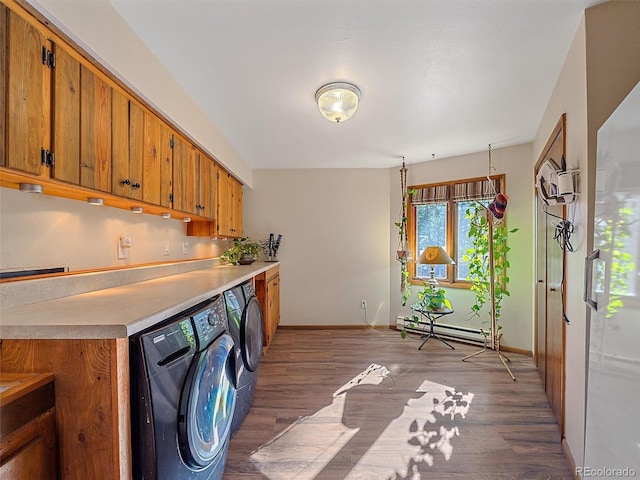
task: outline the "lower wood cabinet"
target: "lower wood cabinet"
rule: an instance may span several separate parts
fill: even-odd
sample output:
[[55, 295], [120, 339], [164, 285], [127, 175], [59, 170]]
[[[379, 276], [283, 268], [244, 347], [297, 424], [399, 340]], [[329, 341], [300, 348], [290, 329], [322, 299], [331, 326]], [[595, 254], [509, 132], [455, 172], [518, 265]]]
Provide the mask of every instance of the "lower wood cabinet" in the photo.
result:
[[4, 389], [0, 395], [0, 480], [32, 479], [47, 480], [55, 480], [59, 478], [58, 474], [55, 409], [54, 374], [0, 374], [0, 383]]
[[[61, 480], [89, 479], [94, 480], [131, 480], [128, 338], [112, 339], [44, 340], [12, 339], [2, 339], [1, 362], [3, 372], [35, 372], [50, 371], [55, 374], [55, 422], [59, 447], [57, 459], [59, 469], [55, 469], [55, 459], [51, 460], [48, 437], [43, 436], [41, 446], [35, 445], [24, 461], [16, 455], [1, 468], [7, 468], [7, 477], [0, 475], [0, 479], [53, 479], [59, 477], [35, 474], [14, 475], [15, 469], [35, 468], [30, 455], [45, 462], [49, 468], [46, 472], [59, 470]], [[36, 428], [49, 429], [52, 421], [42, 416]], [[2, 414], [2, 422], [9, 417]], [[4, 433], [2, 437], [3, 449], [5, 438]]]
[[280, 283], [279, 268], [277, 266], [255, 277], [256, 288], [256, 295], [261, 304], [263, 312], [263, 343], [265, 347], [268, 347], [275, 335], [280, 319]]

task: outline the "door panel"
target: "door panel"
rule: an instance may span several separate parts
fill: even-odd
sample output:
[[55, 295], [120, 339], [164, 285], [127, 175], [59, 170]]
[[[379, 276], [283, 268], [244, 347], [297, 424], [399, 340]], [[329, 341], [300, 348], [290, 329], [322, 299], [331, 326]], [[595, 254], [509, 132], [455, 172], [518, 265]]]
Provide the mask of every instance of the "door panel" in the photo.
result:
[[112, 193], [124, 197], [129, 195], [130, 186], [122, 182], [129, 181], [129, 103], [128, 98], [118, 90], [114, 89], [112, 93]]
[[142, 182], [143, 188], [143, 201], [156, 205], [160, 205], [161, 161], [161, 123], [159, 119], [145, 110], [144, 117], [143, 174], [143, 178]]
[[80, 163], [80, 185], [107, 192], [111, 191], [111, 172], [112, 134], [111, 120], [112, 114], [112, 87], [87, 68], [82, 65], [81, 72], [81, 105], [80, 146], [81, 150]]
[[172, 136], [172, 132], [165, 124], [161, 124], [160, 129], [160, 148], [159, 152], [160, 160], [160, 205], [169, 208], [173, 207], [172, 197], [173, 193], [173, 151], [171, 147]]
[[78, 185], [80, 180], [80, 63], [65, 50], [57, 45], [55, 49], [56, 65], [54, 69], [54, 114], [53, 151], [55, 155], [55, 163], [51, 174], [53, 178]]
[[[547, 205], [537, 196], [536, 203], [536, 314], [536, 360], [542, 382], [553, 413], [564, 435], [564, 361], [565, 329], [563, 314], [564, 251], [555, 239], [556, 224], [565, 217], [565, 207]], [[536, 173], [544, 161], [552, 157], [559, 165], [565, 152], [565, 115], [563, 114], [551, 135], [536, 165]]]
[[135, 199], [141, 200], [143, 196], [144, 184], [144, 117], [142, 108], [135, 102], [129, 100], [129, 177], [131, 182], [131, 186], [128, 197]]
[[39, 30], [9, 10], [7, 19], [8, 23], [8, 79], [6, 104], [7, 112], [7, 123], [6, 128], [7, 150], [6, 166], [35, 174], [41, 174], [41, 148], [50, 149], [50, 70], [42, 62], [42, 48], [51, 50], [52, 45]]

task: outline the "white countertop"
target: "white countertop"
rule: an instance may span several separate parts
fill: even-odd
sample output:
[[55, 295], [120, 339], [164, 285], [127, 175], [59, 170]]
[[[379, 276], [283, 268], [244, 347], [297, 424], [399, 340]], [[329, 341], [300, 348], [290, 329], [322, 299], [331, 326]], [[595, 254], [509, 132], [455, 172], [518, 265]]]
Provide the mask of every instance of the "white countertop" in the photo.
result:
[[278, 263], [257, 262], [246, 266], [217, 266], [94, 291], [0, 310], [0, 339], [76, 339], [125, 338], [174, 315], [276, 266]]

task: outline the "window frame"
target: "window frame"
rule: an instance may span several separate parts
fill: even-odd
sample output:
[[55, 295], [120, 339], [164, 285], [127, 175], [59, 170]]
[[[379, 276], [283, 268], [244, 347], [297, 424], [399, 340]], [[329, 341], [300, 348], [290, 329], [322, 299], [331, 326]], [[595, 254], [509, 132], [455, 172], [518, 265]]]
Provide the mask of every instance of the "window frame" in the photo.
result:
[[[454, 199], [454, 185], [476, 182], [488, 179], [500, 181], [500, 191], [505, 193], [505, 174], [495, 175], [454, 180], [442, 182], [409, 186], [407, 191], [434, 187], [449, 186], [448, 197], [446, 201], [446, 233], [447, 243], [444, 247], [448, 254], [455, 259], [458, 246], [457, 217], [457, 203]], [[412, 255], [413, 261], [409, 262], [410, 283], [414, 285], [423, 285], [427, 277], [416, 277], [417, 268], [416, 263], [421, 252], [416, 251], [416, 232], [417, 224], [416, 211], [417, 205], [412, 202], [413, 195], [409, 195], [407, 199], [407, 224], [408, 242]], [[457, 265], [446, 265], [446, 278], [437, 277], [438, 283], [449, 288], [456, 288], [469, 289], [472, 283], [467, 280], [456, 280]]]

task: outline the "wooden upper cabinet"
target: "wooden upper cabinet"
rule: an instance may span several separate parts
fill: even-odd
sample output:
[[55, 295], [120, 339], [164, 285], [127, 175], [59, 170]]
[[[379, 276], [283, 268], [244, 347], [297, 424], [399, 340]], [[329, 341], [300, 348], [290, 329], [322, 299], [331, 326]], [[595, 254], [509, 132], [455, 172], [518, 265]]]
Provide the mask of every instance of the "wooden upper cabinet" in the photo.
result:
[[112, 180], [111, 192], [115, 194], [124, 197], [128, 196], [130, 190], [129, 167], [129, 148], [128, 144], [129, 140], [129, 101], [127, 97], [119, 91], [114, 89], [112, 93], [112, 120], [111, 124], [112, 146], [111, 150]]
[[55, 63], [53, 70], [54, 87], [53, 118], [53, 146], [52, 150], [55, 155], [51, 171], [51, 178], [79, 185], [80, 181], [80, 63], [65, 50], [58, 45], [54, 45]]
[[8, 50], [8, 26], [7, 19], [8, 11], [5, 5], [0, 2], [0, 119], [3, 119], [0, 122], [0, 166], [6, 166], [6, 145], [5, 141], [6, 121], [7, 116], [6, 101], [7, 70]]
[[243, 234], [243, 185], [233, 177], [231, 178], [232, 184], [232, 229], [234, 236], [241, 237]]
[[105, 192], [111, 192], [112, 127], [111, 123], [112, 117], [112, 87], [103, 79], [84, 66], [81, 66], [81, 101], [80, 110], [81, 114], [80, 133], [80, 185]]
[[160, 163], [160, 200], [159, 205], [169, 208], [173, 207], [173, 131], [163, 123], [161, 123], [160, 130], [160, 147], [159, 151]]
[[242, 184], [227, 172], [220, 167], [216, 167], [217, 171], [217, 234], [221, 236], [239, 237], [242, 236]]
[[196, 210], [198, 215], [212, 220], [215, 219], [216, 201], [216, 173], [214, 163], [202, 153], [196, 150], [196, 154], [198, 167], [197, 178], [197, 199]]
[[124, 197], [139, 200], [143, 199], [144, 145], [144, 112], [139, 105], [115, 89], [112, 93], [112, 193]]
[[146, 111], [143, 114], [144, 127], [143, 160], [143, 178], [142, 183], [143, 187], [142, 192], [144, 201], [156, 205], [160, 205], [161, 175], [161, 145], [162, 141], [161, 134], [161, 123], [160, 119]]
[[6, 153], [5, 166], [37, 175], [47, 174], [41, 167], [42, 151], [50, 151], [51, 122], [50, 83], [51, 69], [43, 63], [43, 56], [47, 58], [47, 52], [51, 52], [52, 45], [42, 31], [13, 12], [7, 9], [5, 21], [8, 28], [3, 30], [8, 46], [4, 52], [6, 69], [8, 74], [6, 89]]
[[174, 136], [173, 151], [173, 206], [175, 210], [193, 214], [197, 214], [196, 205], [196, 175], [197, 171], [196, 162], [195, 151], [190, 144], [180, 137], [181, 136]]

